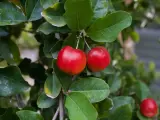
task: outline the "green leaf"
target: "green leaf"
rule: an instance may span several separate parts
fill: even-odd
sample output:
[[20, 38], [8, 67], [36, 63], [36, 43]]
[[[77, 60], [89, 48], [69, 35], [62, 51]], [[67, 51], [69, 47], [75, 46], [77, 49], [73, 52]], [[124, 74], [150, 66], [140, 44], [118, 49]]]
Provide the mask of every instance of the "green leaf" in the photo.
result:
[[137, 116], [139, 119], [140, 120], [153, 120], [150, 118], [148, 118], [144, 116], [139, 112], [141, 111], [137, 111]]
[[[115, 74], [115, 68], [113, 66], [110, 65], [102, 71], [99, 72], [90, 72], [92, 75], [94, 75], [95, 77], [104, 77], [108, 75], [112, 75]], [[89, 72], [89, 71], [88, 72]]]
[[49, 75], [45, 83], [44, 88], [45, 93], [48, 97], [55, 98], [58, 96], [61, 90], [61, 84], [58, 79], [56, 75], [54, 73], [53, 75]]
[[118, 108], [112, 113], [110, 114], [112, 115], [110, 115], [108, 120], [131, 120], [132, 116], [132, 110], [131, 105], [127, 104]]
[[95, 4], [93, 8], [94, 12], [94, 17], [92, 18], [96, 19], [100, 18], [105, 17], [108, 11], [108, 1], [106, 0], [95, 0], [97, 1], [93, 4]]
[[59, 27], [65, 26], [66, 24], [65, 20], [64, 19], [63, 15], [65, 11], [64, 10], [64, 4], [62, 3], [55, 3], [54, 5], [46, 9], [42, 12], [42, 15], [47, 21], [48, 22], [54, 26]]
[[10, 96], [16, 94], [18, 94], [28, 89], [29, 87], [29, 86], [24, 80], [21, 75], [19, 68], [14, 66], [9, 66], [11, 67], [1, 68], [0, 69], [0, 96]]
[[20, 120], [44, 120], [41, 115], [36, 112], [31, 111], [27, 110], [23, 110], [16, 112], [16, 113]]
[[42, 6], [40, 4], [40, 0], [26, 0], [25, 7], [27, 19], [30, 21], [34, 21], [40, 19], [42, 17], [41, 14], [42, 10]]
[[79, 93], [72, 93], [68, 95], [66, 99], [65, 106], [67, 108], [69, 117], [70, 120], [96, 120], [98, 115], [98, 114], [96, 110], [89, 101], [83, 94]]
[[110, 88], [111, 93], [114, 93], [118, 91], [121, 87], [121, 82], [122, 84], [120, 77], [117, 75], [112, 75], [108, 81], [108, 84]]
[[89, 0], [67, 0], [65, 3], [65, 9], [66, 11], [64, 15], [65, 20], [70, 29], [71, 29], [75, 31], [84, 29], [89, 26], [89, 25], [91, 21], [93, 16], [93, 12], [91, 4], [91, 1]]
[[104, 73], [102, 74], [108, 75], [116, 73], [115, 72], [115, 68], [112, 66], [110, 65], [102, 71]]
[[39, 108], [48, 108], [55, 104], [55, 100], [48, 97], [48, 95], [47, 97], [45, 93], [40, 93], [42, 94], [38, 97], [37, 104]]
[[54, 31], [54, 26], [53, 26], [47, 22], [46, 22], [42, 24], [41, 24], [37, 30], [37, 32], [41, 32], [45, 34], [46, 35], [48, 35]]
[[77, 92], [75, 93], [79, 92], [85, 95], [90, 101], [90, 102], [94, 103], [95, 102], [99, 102], [103, 100], [108, 97], [108, 96], [110, 92], [108, 84], [103, 80], [98, 78], [90, 77], [86, 78], [81, 78], [81, 79], [76, 81], [71, 85], [69, 90], [72, 92]]
[[113, 100], [114, 107], [113, 107], [112, 111], [116, 110], [117, 108], [127, 104], [130, 104], [134, 110], [135, 104], [135, 102], [133, 98], [128, 96], [117, 96], [119, 97], [115, 97], [111, 100]]
[[70, 32], [70, 29], [66, 26], [61, 27], [57, 27], [53, 26], [47, 22], [46, 22], [41, 25], [40, 26], [37, 30], [37, 32], [41, 32], [45, 34], [46, 35], [48, 35], [52, 33], [65, 33]]
[[7, 2], [0, 2], [0, 26], [11, 25], [15, 25], [20, 23], [26, 21], [26, 18], [22, 12], [22, 11], [19, 10], [14, 4]]
[[[78, 42], [77, 38], [77, 34], [75, 33], [70, 34], [65, 40], [64, 39], [63, 46], [73, 46], [71, 47], [76, 48], [77, 46], [77, 42]], [[78, 48], [82, 50], [84, 50], [84, 44], [85, 44], [83, 39], [80, 38]]]
[[20, 55], [19, 50], [17, 46], [13, 41], [9, 40], [0, 40], [0, 54], [1, 58], [5, 59], [8, 63], [12, 65], [16, 65], [19, 64], [20, 60]]
[[59, 1], [57, 0], [40, 0], [41, 4], [43, 7], [45, 9], [51, 6], [57, 2]]
[[49, 39], [44, 41], [44, 46], [43, 50], [45, 54], [46, 57], [51, 58], [57, 58], [58, 53], [61, 48], [63, 41], [57, 40], [53, 38], [54, 39]]
[[69, 75], [65, 73], [59, 69], [56, 63], [56, 61], [54, 61], [54, 65], [53, 68], [54, 66], [54, 71], [56, 74], [56, 75], [58, 78], [61, 84], [64, 91], [68, 91], [70, 84], [71, 86], [72, 80], [72, 76]]
[[147, 85], [144, 83], [140, 81], [138, 81], [135, 85], [135, 89], [137, 97], [141, 100], [145, 99], [145, 98], [149, 97], [150, 93], [150, 91]]
[[90, 27], [87, 31], [88, 36], [93, 40], [97, 42], [113, 42], [115, 40], [119, 33], [120, 32], [125, 28], [129, 27], [131, 25], [132, 19], [131, 15], [129, 13], [122, 11], [116, 11], [118, 12], [114, 12], [102, 18], [97, 19]]
[[108, 117], [110, 111], [113, 107], [114, 105], [112, 99], [108, 98], [107, 98], [98, 104], [99, 110], [99, 118], [104, 118]]

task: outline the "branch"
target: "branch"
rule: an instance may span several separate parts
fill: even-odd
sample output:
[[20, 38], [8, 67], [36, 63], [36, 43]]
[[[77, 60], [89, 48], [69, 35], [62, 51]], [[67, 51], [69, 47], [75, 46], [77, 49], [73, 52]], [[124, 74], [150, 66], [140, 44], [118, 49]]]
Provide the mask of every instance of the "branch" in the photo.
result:
[[59, 107], [60, 111], [59, 112], [59, 116], [60, 120], [64, 120], [64, 112], [63, 99], [63, 93], [61, 91], [59, 101]]
[[55, 114], [54, 115], [52, 119], [52, 120], [56, 120], [57, 117], [59, 113], [59, 109], [60, 111], [59, 107], [58, 107]]

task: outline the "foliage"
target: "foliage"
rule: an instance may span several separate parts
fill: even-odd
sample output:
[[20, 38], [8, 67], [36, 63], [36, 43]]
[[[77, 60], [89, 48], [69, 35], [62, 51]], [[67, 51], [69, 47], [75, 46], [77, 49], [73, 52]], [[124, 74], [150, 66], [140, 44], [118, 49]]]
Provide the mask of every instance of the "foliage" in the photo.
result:
[[[71, 120], [150, 120], [149, 118], [143, 117], [139, 111], [139, 103], [145, 98], [152, 96], [148, 87], [155, 78], [155, 67], [152, 62], [146, 70], [143, 63], [137, 61], [136, 57], [132, 56], [130, 59], [126, 59], [124, 55], [125, 50], [123, 44], [130, 36], [135, 41], [137, 41], [139, 37], [134, 28], [138, 26], [144, 27], [143, 23], [145, 19], [148, 21], [153, 20], [158, 22], [158, 13], [154, 13], [153, 17], [147, 16], [148, 12], [153, 12], [152, 9], [156, 10], [160, 9], [159, 0], [154, 1], [146, 0], [133, 1], [129, 4], [127, 4], [122, 0], [39, 0], [3, 0], [0, 3], [0, 120], [44, 120], [58, 119], [63, 120], [67, 118]], [[98, 45], [106, 47], [110, 53], [112, 62], [106, 69], [100, 72], [92, 72], [86, 68], [81, 74], [75, 76], [71, 76], [61, 71], [56, 64], [57, 55], [60, 49], [67, 45], [81, 49], [87, 53], [91, 47], [98, 46]], [[19, 44], [21, 39], [26, 40], [25, 37], [27, 37], [27, 41], [37, 43], [34, 47], [38, 46], [39, 52], [38, 60], [34, 62], [26, 58], [21, 59], [19, 48], [26, 45], [25, 43]], [[34, 80], [34, 84], [30, 84], [30, 81], [25, 77], [27, 76]], [[121, 39], [117, 36], [121, 34], [123, 39]]]

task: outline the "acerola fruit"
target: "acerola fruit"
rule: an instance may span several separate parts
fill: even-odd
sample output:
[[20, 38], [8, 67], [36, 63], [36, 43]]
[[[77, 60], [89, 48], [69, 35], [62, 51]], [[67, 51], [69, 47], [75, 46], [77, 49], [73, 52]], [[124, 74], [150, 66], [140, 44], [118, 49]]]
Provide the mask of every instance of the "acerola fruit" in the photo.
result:
[[105, 69], [110, 63], [110, 55], [106, 48], [101, 46], [98, 46], [93, 48], [88, 52], [87, 57], [87, 65], [89, 69], [93, 72], [97, 72]]
[[85, 53], [81, 50], [79, 49], [75, 49], [69, 46], [64, 46], [66, 47], [62, 48], [58, 54], [57, 61], [57, 65], [59, 68], [61, 70], [66, 73], [70, 74], [71, 75], [75, 75], [81, 73], [84, 69], [86, 65], [86, 57]]
[[150, 118], [155, 116], [157, 114], [158, 110], [158, 104], [157, 106], [156, 101], [150, 98], [146, 98], [148, 99], [144, 99], [141, 103], [140, 106], [140, 110], [141, 114], [142, 114], [146, 117]]

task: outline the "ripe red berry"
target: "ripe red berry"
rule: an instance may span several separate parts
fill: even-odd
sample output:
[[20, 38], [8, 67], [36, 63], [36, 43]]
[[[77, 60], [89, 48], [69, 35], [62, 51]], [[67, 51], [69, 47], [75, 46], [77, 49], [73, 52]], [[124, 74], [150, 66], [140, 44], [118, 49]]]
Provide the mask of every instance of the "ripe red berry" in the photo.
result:
[[62, 71], [71, 75], [75, 75], [81, 73], [84, 69], [86, 65], [86, 57], [85, 53], [81, 50], [79, 49], [75, 49], [69, 46], [65, 46], [67, 47], [62, 48], [58, 54], [57, 61], [57, 66], [58, 66], [61, 71], [62, 69]]
[[150, 117], [148, 118], [153, 117], [157, 114], [158, 110], [158, 106], [155, 101], [156, 100], [154, 100], [150, 98], [146, 98], [148, 99], [144, 99], [141, 103], [140, 106], [140, 110], [141, 114], [142, 114], [146, 117]]
[[87, 65], [89, 69], [93, 72], [97, 72], [105, 69], [110, 63], [110, 55], [108, 51], [106, 50], [107, 49], [101, 46], [98, 46], [93, 48], [88, 52], [87, 57]]

